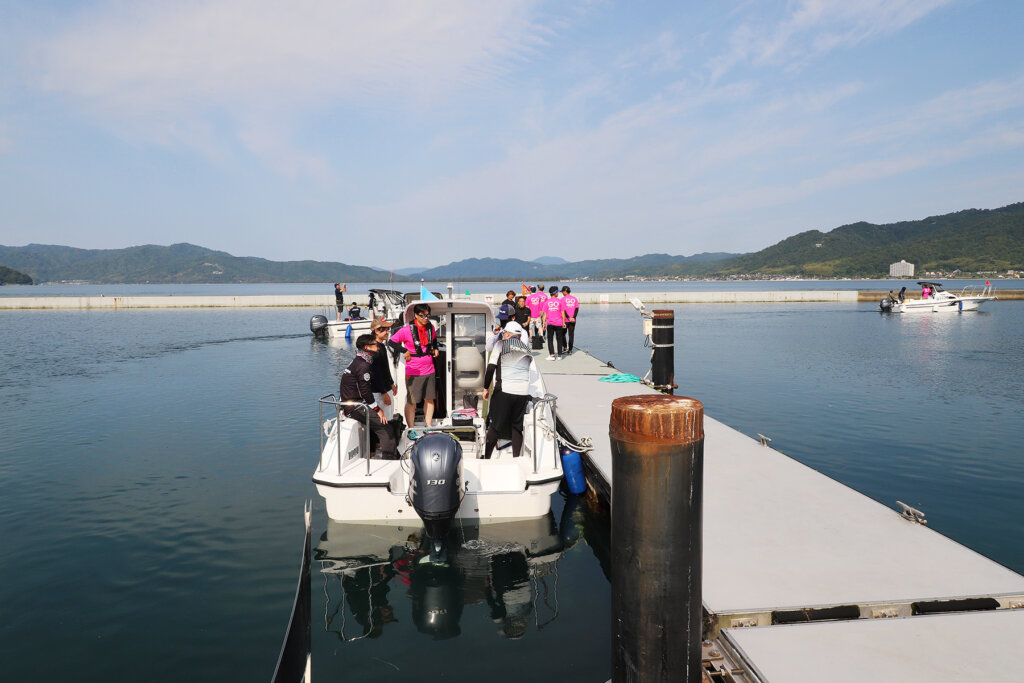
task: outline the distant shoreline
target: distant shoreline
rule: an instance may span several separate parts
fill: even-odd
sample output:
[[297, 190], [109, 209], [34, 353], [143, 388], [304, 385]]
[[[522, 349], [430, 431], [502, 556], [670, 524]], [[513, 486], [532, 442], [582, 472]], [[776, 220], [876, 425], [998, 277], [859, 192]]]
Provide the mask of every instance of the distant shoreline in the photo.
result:
[[[0, 297], [0, 310], [99, 310], [213, 308], [300, 308], [334, 310], [335, 304], [333, 294], [272, 294], [256, 295], [71, 296], [35, 297]], [[791, 303], [846, 303], [877, 302], [888, 293], [880, 291], [839, 290], [795, 290], [756, 291], [584, 292], [574, 293], [583, 306], [629, 304], [632, 299], [640, 299], [650, 310], [653, 306], [677, 304], [764, 304]], [[496, 304], [505, 297], [502, 292], [470, 294], [469, 299]], [[1023, 290], [996, 290], [997, 297], [1004, 300], [1024, 300]], [[366, 295], [358, 294], [347, 298], [346, 305], [367, 306]]]

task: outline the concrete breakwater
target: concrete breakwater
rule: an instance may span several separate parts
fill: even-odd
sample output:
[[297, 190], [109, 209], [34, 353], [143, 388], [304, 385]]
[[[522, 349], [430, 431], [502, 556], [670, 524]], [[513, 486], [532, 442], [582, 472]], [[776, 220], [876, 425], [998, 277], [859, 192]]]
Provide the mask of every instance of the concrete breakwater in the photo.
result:
[[[63, 310], [181, 308], [242, 308], [287, 307], [335, 310], [333, 295], [308, 295], [181, 296], [104, 296], [0, 297], [0, 310], [58, 309]], [[880, 300], [887, 293], [850, 290], [795, 290], [791, 291], [713, 291], [574, 293], [582, 304], [628, 304], [631, 298], [637, 298], [649, 308], [662, 304], [715, 303], [853, 303]], [[471, 299], [497, 304], [504, 298], [504, 293], [479, 293], [471, 295]], [[1024, 290], [995, 290], [998, 297], [1004, 300], [1024, 300]], [[346, 297], [346, 305], [367, 305], [367, 297], [361, 294]]]

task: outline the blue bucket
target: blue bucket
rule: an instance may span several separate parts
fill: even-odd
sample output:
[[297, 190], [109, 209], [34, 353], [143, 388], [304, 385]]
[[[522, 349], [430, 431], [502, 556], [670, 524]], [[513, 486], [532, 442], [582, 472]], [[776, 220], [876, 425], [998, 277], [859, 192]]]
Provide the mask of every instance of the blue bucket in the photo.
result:
[[564, 446], [561, 450], [561, 459], [566, 482], [570, 492], [575, 495], [581, 495], [586, 489], [586, 481], [584, 476], [580, 454]]

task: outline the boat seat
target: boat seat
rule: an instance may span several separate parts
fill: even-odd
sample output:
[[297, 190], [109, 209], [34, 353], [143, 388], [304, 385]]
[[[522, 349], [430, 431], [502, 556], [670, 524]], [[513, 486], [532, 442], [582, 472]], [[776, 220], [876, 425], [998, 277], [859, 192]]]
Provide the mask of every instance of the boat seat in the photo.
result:
[[455, 373], [454, 379], [457, 388], [470, 390], [484, 388], [485, 366], [484, 357], [475, 346], [462, 346], [455, 349], [454, 365]]

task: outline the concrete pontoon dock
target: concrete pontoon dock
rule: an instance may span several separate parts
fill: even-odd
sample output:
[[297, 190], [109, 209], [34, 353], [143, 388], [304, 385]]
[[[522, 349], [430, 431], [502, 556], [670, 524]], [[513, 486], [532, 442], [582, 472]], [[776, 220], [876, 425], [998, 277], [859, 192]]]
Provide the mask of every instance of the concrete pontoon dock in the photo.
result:
[[[708, 638], [715, 639], [748, 670], [749, 680], [795, 681], [942, 680], [1019, 680], [1017, 653], [1024, 631], [1024, 577], [820, 473], [705, 415], [704, 424], [703, 600]], [[608, 425], [612, 401], [618, 397], [656, 392], [643, 384], [602, 382], [600, 378], [617, 370], [579, 350], [561, 361], [547, 361], [544, 351], [536, 358], [550, 392], [558, 396], [558, 419], [574, 438], [591, 437], [594, 449], [584, 456], [589, 481], [601, 498], [608, 502], [613, 481]]]

